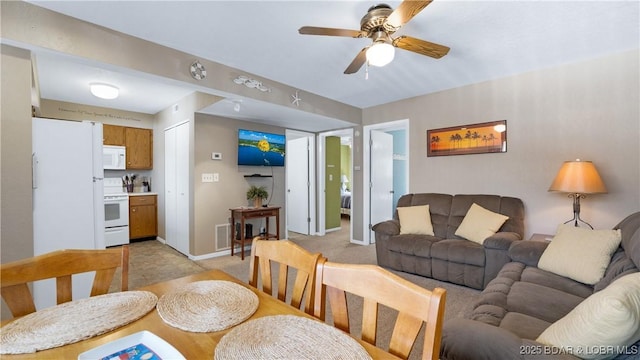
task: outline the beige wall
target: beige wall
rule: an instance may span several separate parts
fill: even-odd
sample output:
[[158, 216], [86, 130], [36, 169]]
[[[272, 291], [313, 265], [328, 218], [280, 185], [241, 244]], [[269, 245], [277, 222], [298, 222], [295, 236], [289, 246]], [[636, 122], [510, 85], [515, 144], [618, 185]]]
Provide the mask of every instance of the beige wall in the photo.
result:
[[[571, 200], [563, 194], [546, 192], [563, 161], [579, 158], [593, 161], [608, 189], [608, 194], [593, 195], [582, 200], [582, 217], [597, 228], [610, 228], [625, 216], [640, 209], [640, 159], [639, 52], [635, 50], [615, 55], [467, 86], [366, 109], [363, 115], [363, 124], [371, 124], [405, 118], [410, 118], [410, 192], [475, 193], [500, 194], [522, 198], [525, 204], [527, 233], [554, 233], [558, 224], [572, 218]], [[436, 157], [426, 158], [426, 129], [483, 122], [506, 119], [508, 126], [508, 153]]]
[[107, 124], [151, 129], [149, 128], [153, 128], [154, 115], [108, 108], [92, 106], [81, 104], [71, 103], [46, 99], [40, 99], [39, 117], [47, 118], [73, 120], [80, 121], [86, 120], [95, 121]]
[[[31, 67], [30, 52], [4, 45], [0, 45], [1, 54], [0, 61], [1, 66], [0, 113], [0, 171], [2, 175], [0, 179], [0, 262], [3, 263], [33, 256], [33, 231], [31, 175], [31, 156], [32, 152], [31, 141]], [[5, 319], [11, 316], [3, 301], [0, 318]]]
[[187, 121], [190, 125], [190, 145], [189, 183], [191, 184], [189, 198], [190, 196], [190, 235], [189, 246], [191, 254], [195, 254], [195, 249], [198, 248], [194, 230], [194, 197], [196, 197], [193, 184], [196, 178], [193, 173], [194, 165], [195, 132], [194, 120], [196, 112], [222, 99], [222, 98], [212, 95], [194, 92], [157, 114], [154, 124], [154, 167], [152, 173], [153, 182], [152, 185], [152, 190], [158, 193], [158, 227], [159, 237], [166, 238], [165, 223], [165, 195], [164, 163], [165, 141], [164, 134], [166, 129], [183, 122]]
[[[282, 237], [285, 232], [285, 227], [286, 212], [284, 208], [285, 202], [285, 176], [284, 167], [237, 166], [238, 128], [281, 134], [285, 132], [284, 128], [202, 114], [196, 114], [195, 133], [194, 193], [195, 246], [192, 255], [203, 255], [215, 252], [216, 225], [225, 225], [229, 223], [230, 208], [250, 205], [246, 199], [246, 192], [251, 185], [265, 186], [270, 195], [270, 205], [282, 207], [280, 214], [280, 232]], [[202, 183], [200, 180], [203, 173], [218, 173], [220, 181], [212, 183]], [[258, 173], [265, 175], [270, 175], [273, 168], [273, 178], [246, 178], [243, 176]], [[254, 233], [259, 232], [259, 227], [266, 225], [258, 220], [252, 220]], [[211, 152], [222, 152], [222, 160], [211, 160]], [[275, 226], [275, 220], [271, 218], [270, 227], [270, 232], [274, 232]]]
[[[67, 16], [21, 1], [2, 1], [2, 37], [14, 41], [100, 62], [159, 76], [161, 77], [258, 100], [286, 106], [290, 106], [290, 95], [299, 89], [271, 80], [262, 78], [256, 75], [201, 58], [199, 60], [207, 69], [209, 76], [200, 81], [193, 79], [189, 72], [189, 67], [197, 56], [179, 51]], [[360, 123], [360, 109], [315, 94], [300, 92], [304, 100], [297, 109], [298, 110], [340, 119], [354, 123]], [[260, 92], [236, 84], [231, 80], [239, 75], [245, 75], [264, 82], [271, 88], [272, 92]]]

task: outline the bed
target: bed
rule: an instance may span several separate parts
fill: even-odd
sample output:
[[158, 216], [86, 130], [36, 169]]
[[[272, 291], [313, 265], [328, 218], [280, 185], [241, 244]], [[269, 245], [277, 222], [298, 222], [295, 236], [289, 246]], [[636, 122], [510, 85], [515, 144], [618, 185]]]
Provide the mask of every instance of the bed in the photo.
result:
[[350, 216], [351, 208], [351, 194], [348, 192], [346, 192], [341, 195], [341, 207], [340, 212], [343, 216], [344, 215]]

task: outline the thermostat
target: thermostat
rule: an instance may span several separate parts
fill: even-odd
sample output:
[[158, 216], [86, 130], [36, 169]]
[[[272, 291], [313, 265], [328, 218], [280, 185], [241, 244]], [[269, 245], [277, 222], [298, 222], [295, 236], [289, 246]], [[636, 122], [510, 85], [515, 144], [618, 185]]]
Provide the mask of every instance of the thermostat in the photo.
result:
[[217, 152], [212, 152], [212, 157], [211, 155], [212, 160], [221, 160], [222, 158], [222, 154]]

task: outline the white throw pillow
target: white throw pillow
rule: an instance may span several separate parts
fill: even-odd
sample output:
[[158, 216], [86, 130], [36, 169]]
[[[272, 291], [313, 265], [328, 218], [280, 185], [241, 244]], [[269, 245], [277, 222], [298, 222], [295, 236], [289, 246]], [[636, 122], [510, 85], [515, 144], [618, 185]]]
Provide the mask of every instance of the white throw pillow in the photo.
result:
[[587, 284], [593, 285], [602, 279], [611, 259], [612, 255], [618, 247], [621, 241], [621, 230], [595, 230], [580, 228], [572, 225], [564, 224], [559, 226], [555, 236], [543, 253], [538, 264], [538, 268]]
[[640, 273], [632, 273], [616, 280], [604, 289], [588, 297], [565, 316], [548, 327], [536, 340], [541, 343], [558, 347], [566, 350], [571, 349], [572, 354], [584, 359], [601, 359], [614, 357], [620, 351], [640, 340]]
[[464, 218], [462, 222], [455, 232], [456, 235], [477, 243], [482, 244], [486, 238], [495, 234], [509, 217], [507, 216], [493, 212], [473, 203]]
[[429, 208], [429, 204], [420, 206], [398, 207], [397, 209], [400, 222], [400, 234], [413, 234], [434, 235]]

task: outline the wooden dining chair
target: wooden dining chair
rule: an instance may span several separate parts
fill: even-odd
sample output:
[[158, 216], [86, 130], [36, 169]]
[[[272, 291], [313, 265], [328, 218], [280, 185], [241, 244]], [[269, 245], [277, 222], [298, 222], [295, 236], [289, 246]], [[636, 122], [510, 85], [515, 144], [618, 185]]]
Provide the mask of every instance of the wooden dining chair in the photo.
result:
[[436, 288], [430, 291], [408, 281], [376, 265], [344, 264], [329, 262], [324, 258], [319, 261], [316, 273], [315, 308], [313, 315], [325, 321], [327, 302], [329, 303], [334, 326], [350, 334], [349, 315], [346, 292], [363, 298], [362, 327], [362, 340], [376, 346], [376, 333], [378, 322], [378, 305], [381, 304], [398, 311], [396, 320], [388, 348], [389, 353], [407, 360], [424, 323], [425, 330], [422, 359], [438, 359], [439, 355], [446, 294], [446, 289]]
[[95, 275], [90, 296], [102, 295], [108, 292], [117, 268], [121, 266], [121, 291], [128, 291], [128, 275], [129, 247], [125, 245], [121, 247], [99, 250], [82, 250], [70, 249], [60, 250], [21, 260], [0, 265], [1, 295], [7, 304], [14, 317], [22, 316], [36, 311], [34, 301], [28, 284], [35, 281], [56, 278], [56, 292], [57, 304], [61, 304], [72, 300], [72, 275], [82, 273], [95, 271]]
[[[260, 276], [262, 291], [273, 296], [275, 278], [272, 275], [272, 265], [278, 264], [277, 291], [277, 299], [287, 303], [287, 293], [290, 287], [290, 305], [300, 309], [304, 298], [304, 312], [313, 315], [314, 286], [316, 266], [321, 257], [321, 253], [311, 253], [298, 245], [288, 240], [265, 240], [258, 237], [254, 237], [251, 250], [249, 284], [259, 289], [259, 276]], [[288, 281], [289, 269], [295, 269], [296, 275], [292, 288]]]

